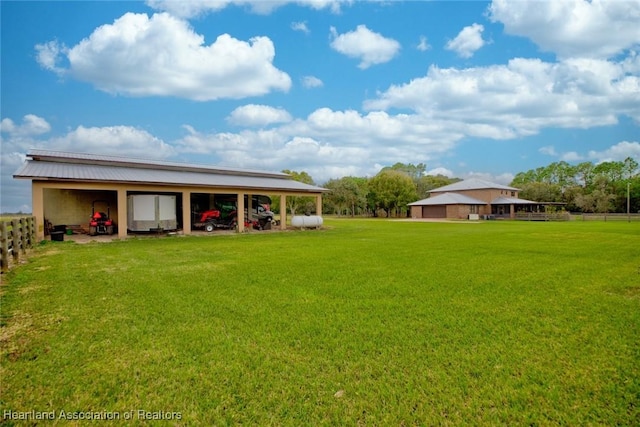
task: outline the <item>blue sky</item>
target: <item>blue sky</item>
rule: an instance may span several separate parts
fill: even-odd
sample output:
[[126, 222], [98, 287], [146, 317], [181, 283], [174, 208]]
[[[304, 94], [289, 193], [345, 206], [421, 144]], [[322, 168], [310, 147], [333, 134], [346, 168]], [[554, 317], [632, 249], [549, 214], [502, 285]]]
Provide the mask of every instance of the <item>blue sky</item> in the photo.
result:
[[516, 173], [563, 160], [573, 164], [585, 161], [600, 162], [640, 156], [640, 1], [455, 1], [348, 1], [326, 0], [286, 1], [152, 1], [142, 2], [109, 1], [1, 2], [1, 96], [2, 188], [1, 211], [31, 211], [30, 182], [11, 179], [30, 148], [102, 154], [278, 171], [285, 169], [308, 172], [318, 184], [344, 176], [373, 176], [383, 167], [397, 163], [426, 163], [428, 172], [463, 178], [478, 176], [507, 185]]

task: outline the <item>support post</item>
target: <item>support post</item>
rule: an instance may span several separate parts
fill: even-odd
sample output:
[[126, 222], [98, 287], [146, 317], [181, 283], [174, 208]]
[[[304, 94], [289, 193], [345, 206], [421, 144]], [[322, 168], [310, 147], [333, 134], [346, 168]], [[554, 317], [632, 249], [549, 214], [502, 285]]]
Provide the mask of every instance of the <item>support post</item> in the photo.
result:
[[128, 208], [127, 191], [123, 188], [119, 188], [117, 191], [117, 206], [118, 218], [117, 222], [118, 238], [123, 239], [127, 238], [128, 220]]
[[182, 191], [182, 214], [183, 234], [187, 235], [191, 234], [192, 229], [191, 218], [191, 191]]
[[44, 226], [45, 228], [44, 207], [44, 198], [43, 194], [44, 190], [42, 184], [36, 181], [32, 181], [32, 213], [35, 218], [36, 234], [36, 239], [40, 241], [44, 240], [45, 233]]
[[244, 224], [245, 219], [244, 214], [245, 207], [244, 206], [244, 193], [238, 193], [237, 196], [237, 228], [239, 233], [243, 233], [245, 229]]
[[252, 222], [253, 218], [252, 216], [253, 208], [253, 202], [252, 200], [253, 196], [252, 194], [248, 194], [247, 197], [247, 212], [248, 218], [246, 219], [250, 222]]
[[282, 194], [280, 198], [280, 229], [282, 230], [286, 230], [287, 213], [286, 212], [286, 195]]

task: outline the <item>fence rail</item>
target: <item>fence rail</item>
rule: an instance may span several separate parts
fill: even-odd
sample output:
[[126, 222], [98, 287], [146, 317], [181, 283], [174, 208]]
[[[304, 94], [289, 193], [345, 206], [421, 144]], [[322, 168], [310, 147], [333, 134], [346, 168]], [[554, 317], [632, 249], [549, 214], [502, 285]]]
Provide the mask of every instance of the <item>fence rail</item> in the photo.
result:
[[532, 212], [518, 212], [514, 215], [516, 220], [534, 221], [570, 221], [570, 214], [566, 212], [558, 213]]
[[638, 213], [629, 214], [623, 213], [585, 213], [581, 214], [574, 214], [575, 220], [590, 221], [625, 221], [629, 222], [634, 221], [640, 221], [640, 214]]
[[15, 218], [9, 221], [5, 220], [0, 222], [0, 269], [2, 273], [8, 272], [10, 262], [18, 263], [20, 256], [25, 256], [27, 249], [32, 248], [35, 242], [35, 217], [29, 217]]

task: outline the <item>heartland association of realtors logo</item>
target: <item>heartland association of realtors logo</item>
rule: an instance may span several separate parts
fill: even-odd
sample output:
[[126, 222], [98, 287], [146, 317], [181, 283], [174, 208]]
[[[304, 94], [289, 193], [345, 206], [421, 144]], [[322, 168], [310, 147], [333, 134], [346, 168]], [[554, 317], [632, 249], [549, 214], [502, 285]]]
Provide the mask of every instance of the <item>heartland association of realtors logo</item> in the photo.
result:
[[34, 410], [26, 411], [3, 410], [3, 420], [95, 420], [138, 420], [142, 421], [163, 420], [182, 420], [182, 413], [170, 411], [150, 411], [139, 409], [138, 410], [120, 411], [68, 411], [64, 410], [44, 411], [38, 411]]

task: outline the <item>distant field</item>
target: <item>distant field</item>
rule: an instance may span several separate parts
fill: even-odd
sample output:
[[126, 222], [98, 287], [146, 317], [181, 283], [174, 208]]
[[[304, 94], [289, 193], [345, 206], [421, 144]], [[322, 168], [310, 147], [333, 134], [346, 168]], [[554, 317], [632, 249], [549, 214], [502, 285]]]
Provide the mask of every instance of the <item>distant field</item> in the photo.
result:
[[1, 310], [1, 380], [0, 414], [51, 413], [56, 417], [120, 417], [113, 425], [145, 424], [144, 417], [172, 418], [168, 425], [535, 425], [640, 425], [640, 223], [569, 222], [559, 223], [487, 222], [422, 223], [379, 220], [327, 219], [325, 230], [219, 236], [150, 238], [80, 245], [69, 242], [48, 242], [35, 250], [30, 262], [3, 276]]

